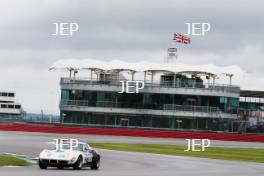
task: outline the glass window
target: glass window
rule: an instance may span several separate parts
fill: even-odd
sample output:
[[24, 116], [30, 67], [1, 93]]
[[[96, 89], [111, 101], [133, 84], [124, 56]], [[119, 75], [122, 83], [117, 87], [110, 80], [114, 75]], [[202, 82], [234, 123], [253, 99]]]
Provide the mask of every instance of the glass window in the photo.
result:
[[15, 109], [20, 109], [21, 107], [21, 105], [15, 105]]
[[64, 100], [69, 100], [69, 91], [67, 90], [62, 90], [61, 95], [61, 99]]
[[[72, 148], [73, 150], [82, 151], [83, 151], [83, 144], [78, 144], [78, 146]], [[65, 143], [62, 145], [62, 149], [65, 150], [70, 150], [70, 143]]]
[[16, 95], [13, 93], [8, 93], [8, 97], [14, 97]]
[[5, 104], [1, 104], [1, 108], [7, 108], [7, 105]]
[[227, 103], [227, 98], [225, 97], [220, 97], [220, 103]]
[[8, 108], [13, 109], [14, 107], [14, 105], [8, 105]]

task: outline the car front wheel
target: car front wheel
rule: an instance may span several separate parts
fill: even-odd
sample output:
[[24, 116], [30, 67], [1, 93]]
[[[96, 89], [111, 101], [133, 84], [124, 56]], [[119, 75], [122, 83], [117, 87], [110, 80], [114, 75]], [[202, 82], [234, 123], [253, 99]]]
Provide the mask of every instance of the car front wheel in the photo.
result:
[[91, 165], [91, 169], [94, 170], [98, 170], [100, 166], [100, 156], [96, 156], [98, 157], [93, 157], [92, 164]]

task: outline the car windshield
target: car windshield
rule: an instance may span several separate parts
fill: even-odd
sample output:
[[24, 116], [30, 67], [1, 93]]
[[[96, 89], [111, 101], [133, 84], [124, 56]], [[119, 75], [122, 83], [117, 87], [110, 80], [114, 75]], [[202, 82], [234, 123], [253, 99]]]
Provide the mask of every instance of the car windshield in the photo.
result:
[[[83, 149], [83, 144], [78, 144], [78, 146], [74, 147], [73, 146], [73, 150], [82, 151]], [[65, 150], [70, 150], [70, 143], [66, 143], [62, 145], [62, 149]]]

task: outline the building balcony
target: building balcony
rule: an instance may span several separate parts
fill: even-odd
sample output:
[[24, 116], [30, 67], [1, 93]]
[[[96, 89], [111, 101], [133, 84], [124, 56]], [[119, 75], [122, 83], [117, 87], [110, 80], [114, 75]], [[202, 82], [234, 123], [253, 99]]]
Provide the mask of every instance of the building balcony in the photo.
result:
[[[228, 85], [220, 84], [208, 84], [198, 85], [200, 84], [190, 86], [183, 84], [177, 85], [173, 82], [165, 82], [161, 83], [152, 81], [153, 82], [145, 81], [144, 83], [145, 87], [139, 92], [146, 93], [153, 93], [176, 94], [191, 95], [214, 96], [221, 96], [239, 98], [240, 88], [237, 86]], [[61, 89], [76, 90], [102, 91], [107, 91], [120, 92], [122, 89], [122, 85], [120, 81], [125, 81], [123, 80], [110, 80], [106, 81], [92, 80], [88, 78], [81, 78], [75, 79], [65, 78], [61, 78], [60, 85], [61, 85]]]
[[203, 118], [229, 118], [236, 119], [238, 115], [234, 114], [228, 113], [223, 113], [220, 109], [216, 107], [200, 106], [178, 105], [171, 104], [167, 104], [163, 105], [163, 109], [157, 109], [159, 110], [154, 109], [136, 108], [122, 108], [117, 106], [112, 103], [108, 102], [98, 102], [96, 106], [89, 106], [89, 102], [84, 100], [62, 100], [60, 103], [60, 110], [63, 111], [70, 111], [87, 112], [110, 113], [131, 114], [154, 115], [165, 116], [169, 116], [167, 117], [174, 116], [190, 118], [194, 118], [198, 117]]

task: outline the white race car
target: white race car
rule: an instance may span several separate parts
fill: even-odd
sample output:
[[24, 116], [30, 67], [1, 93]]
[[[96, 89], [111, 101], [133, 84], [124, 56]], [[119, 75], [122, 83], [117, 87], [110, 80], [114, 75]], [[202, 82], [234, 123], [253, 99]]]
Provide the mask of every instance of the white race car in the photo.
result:
[[65, 167], [73, 167], [73, 169], [80, 169], [83, 167], [89, 167], [94, 170], [95, 170], [99, 169], [100, 163], [100, 157], [99, 153], [92, 148], [87, 144], [82, 142], [78, 142], [78, 145], [72, 148], [71, 149], [70, 144], [69, 142], [67, 146], [67, 143], [62, 146], [62, 150], [55, 149], [53, 150], [48, 150], [46, 149], [41, 152], [39, 156], [39, 165], [40, 169], [45, 169], [48, 167], [57, 167], [58, 169], [62, 169]]

